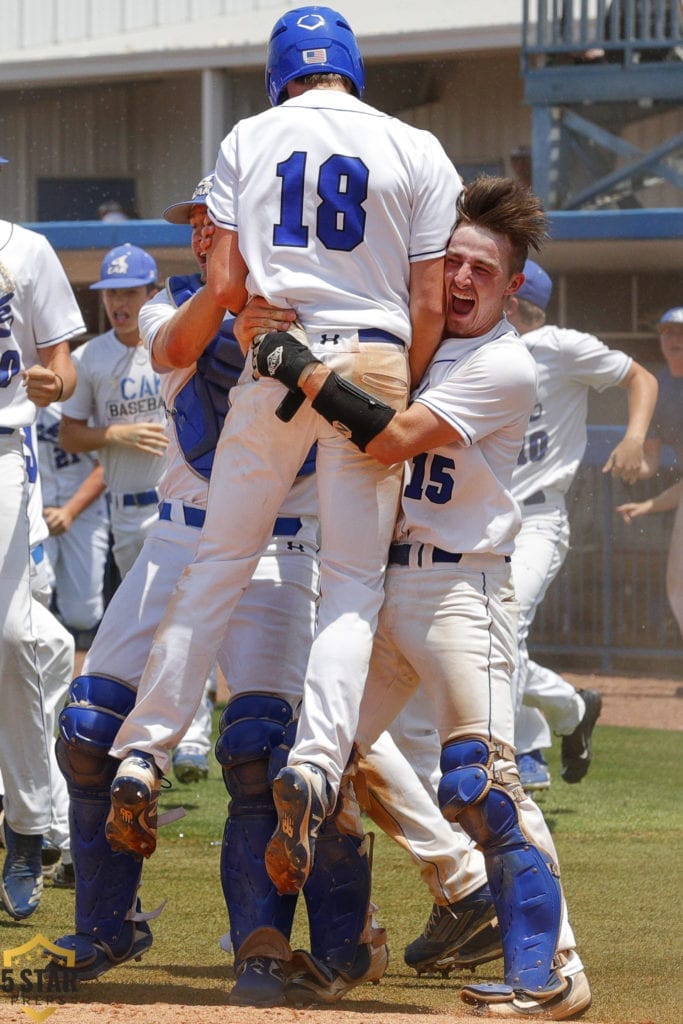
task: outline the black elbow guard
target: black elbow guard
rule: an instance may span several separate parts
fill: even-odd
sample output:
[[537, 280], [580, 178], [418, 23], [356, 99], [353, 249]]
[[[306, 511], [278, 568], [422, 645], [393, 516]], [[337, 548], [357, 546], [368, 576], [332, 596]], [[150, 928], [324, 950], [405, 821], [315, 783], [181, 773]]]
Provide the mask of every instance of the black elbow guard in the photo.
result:
[[318, 394], [311, 404], [314, 409], [341, 434], [352, 441], [361, 451], [365, 451], [367, 444], [375, 438], [387, 425], [395, 414], [396, 410], [379, 399], [340, 376], [335, 372], [331, 372]]

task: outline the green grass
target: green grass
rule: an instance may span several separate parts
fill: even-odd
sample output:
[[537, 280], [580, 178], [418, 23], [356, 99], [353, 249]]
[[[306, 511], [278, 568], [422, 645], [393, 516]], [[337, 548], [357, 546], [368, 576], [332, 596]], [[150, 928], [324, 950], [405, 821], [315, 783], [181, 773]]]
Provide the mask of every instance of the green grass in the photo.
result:
[[[680, 733], [598, 726], [595, 736], [595, 761], [588, 776], [580, 785], [568, 786], [560, 780], [557, 743], [550, 755], [553, 787], [538, 798], [558, 846], [572, 923], [593, 990], [594, 1003], [585, 1020], [629, 1024], [679, 1024], [683, 1016], [681, 913], [683, 905], [681, 878], [683, 822], [680, 793]], [[78, 1002], [102, 1002], [128, 1005], [160, 1002], [221, 1005], [231, 979], [231, 959], [217, 945], [228, 924], [217, 873], [227, 797], [216, 765], [208, 782], [197, 786], [175, 786], [162, 796], [162, 810], [183, 803], [188, 816], [163, 830], [157, 852], [145, 867], [141, 894], [146, 910], [168, 899], [163, 915], [153, 925], [155, 945], [141, 963], [120, 968], [99, 981], [82, 986]], [[460, 1011], [457, 991], [464, 976], [452, 975], [449, 980], [418, 978], [402, 964], [402, 948], [423, 929], [432, 901], [408, 857], [380, 833], [375, 844], [374, 899], [380, 908], [379, 919], [388, 929], [392, 956], [387, 976], [379, 987], [363, 986], [345, 999], [347, 1009], [384, 1013], [389, 1021], [392, 1012]], [[26, 922], [14, 923], [0, 913], [0, 950], [15, 947], [40, 932], [52, 938], [72, 929], [73, 893], [52, 888], [47, 882], [40, 909]], [[500, 980], [500, 962], [477, 970], [478, 980]], [[305, 921], [298, 915], [292, 945], [306, 945]]]

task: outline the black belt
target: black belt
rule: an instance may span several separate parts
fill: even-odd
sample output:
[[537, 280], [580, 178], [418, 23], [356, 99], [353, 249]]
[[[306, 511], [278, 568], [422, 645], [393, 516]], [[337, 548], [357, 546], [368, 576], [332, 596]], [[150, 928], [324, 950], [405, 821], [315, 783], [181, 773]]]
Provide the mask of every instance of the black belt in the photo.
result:
[[0, 426], [0, 434], [3, 435], [9, 435], [14, 433], [15, 432], [14, 428], [12, 428], [4, 427]]
[[[405, 544], [393, 544], [390, 546], [388, 559], [389, 564], [393, 565], [410, 566], [410, 552], [413, 545], [407, 543]], [[431, 563], [459, 563], [463, 557], [463, 553], [452, 553], [434, 546], [431, 551]], [[418, 566], [421, 566], [421, 546], [418, 555]], [[504, 560], [509, 563], [511, 559], [509, 555], [505, 555]]]
[[545, 494], [542, 490], [535, 492], [521, 502], [525, 506], [529, 506], [543, 504], [546, 502], [546, 498]]
[[157, 503], [159, 499], [157, 490], [153, 489], [147, 491], [135, 493], [126, 493], [121, 496], [122, 506], [129, 507], [135, 506], [142, 507]]
[[[412, 546], [411, 544], [391, 544], [389, 552], [389, 564], [408, 566], [410, 563], [410, 553]], [[436, 547], [432, 548], [432, 562], [441, 563], [458, 563], [462, 557], [462, 553], [452, 553]]]

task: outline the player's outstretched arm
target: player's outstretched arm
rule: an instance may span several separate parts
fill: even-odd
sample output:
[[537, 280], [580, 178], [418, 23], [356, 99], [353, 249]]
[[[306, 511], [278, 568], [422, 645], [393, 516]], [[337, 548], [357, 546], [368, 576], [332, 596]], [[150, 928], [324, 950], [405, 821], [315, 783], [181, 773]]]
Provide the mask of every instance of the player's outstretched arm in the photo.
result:
[[385, 465], [392, 465], [432, 448], [454, 443], [463, 443], [462, 437], [454, 427], [419, 402], [399, 413], [385, 402], [329, 369], [304, 345], [287, 333], [272, 333], [255, 346], [253, 354], [255, 374], [276, 378], [293, 392], [301, 390], [317, 412], [358, 447]]
[[160, 326], [153, 338], [151, 354], [155, 366], [159, 369], [171, 369], [187, 367], [193, 365], [201, 355], [208, 344], [217, 333], [226, 314], [226, 310], [215, 302], [205, 286], [195, 293], [189, 300], [178, 307], [173, 316]]
[[647, 514], [658, 513], [675, 510], [678, 506], [683, 495], [683, 478], [669, 488], [653, 497], [641, 502], [633, 502], [622, 504], [616, 510], [621, 516], [628, 525], [635, 519]]
[[628, 391], [629, 416], [626, 434], [610, 455], [602, 471], [623, 479], [629, 484], [645, 476], [649, 475], [644, 457], [644, 445], [647, 432], [655, 407], [658, 390], [657, 380], [645, 367], [634, 361], [621, 385]]

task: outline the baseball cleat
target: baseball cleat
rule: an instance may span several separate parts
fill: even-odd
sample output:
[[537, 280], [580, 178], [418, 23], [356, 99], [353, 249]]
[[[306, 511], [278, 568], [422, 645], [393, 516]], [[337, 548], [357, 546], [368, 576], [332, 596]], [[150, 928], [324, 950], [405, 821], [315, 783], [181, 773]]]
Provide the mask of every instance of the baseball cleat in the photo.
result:
[[73, 863], [67, 863], [61, 861], [56, 867], [51, 877], [54, 888], [70, 889], [75, 889], [75, 872]]
[[535, 1018], [546, 1020], [570, 1020], [579, 1017], [590, 1007], [592, 1000], [591, 990], [585, 972], [581, 971], [571, 977], [562, 979], [564, 984], [560, 990], [548, 993], [545, 997], [540, 994], [512, 988], [505, 985], [493, 985], [467, 986], [460, 991], [461, 999], [469, 1005], [475, 1007], [475, 1016], [503, 1019]]
[[156, 843], [158, 798], [160, 791], [160, 777], [151, 755], [134, 750], [121, 764], [111, 786], [111, 808], [105, 826], [105, 833], [107, 840], [114, 851], [128, 853], [139, 858], [148, 857], [155, 851]]
[[295, 894], [302, 888], [308, 877], [313, 863], [315, 839], [324, 820], [326, 808], [325, 796], [326, 782], [323, 772], [309, 763], [296, 766], [287, 766], [278, 773], [273, 784], [273, 796], [278, 815], [278, 825], [266, 848], [265, 855], [265, 866], [271, 880], [280, 894]]
[[132, 960], [139, 962], [143, 954], [153, 945], [153, 938], [147, 922], [125, 921], [119, 941], [112, 943], [98, 942], [91, 935], [80, 933], [63, 936], [56, 940], [55, 945], [67, 951], [74, 950], [76, 955], [74, 967], [68, 967], [53, 953], [50, 960], [79, 981], [93, 980], [112, 969]]
[[0, 890], [0, 897], [7, 913], [16, 920], [23, 920], [32, 915], [39, 905], [43, 887], [42, 865], [41, 854], [43, 837], [39, 835], [25, 835], [15, 832], [5, 819], [4, 826], [4, 839], [6, 847], [6, 853]]
[[548, 765], [541, 750], [533, 750], [516, 756], [516, 761], [520, 776], [520, 781], [524, 790], [528, 792], [540, 791], [548, 789], [551, 783], [551, 777]]
[[61, 850], [54, 845], [44, 838], [42, 841], [41, 860], [44, 876], [49, 877], [55, 870], [61, 859]]
[[602, 698], [600, 693], [594, 690], [588, 689], [578, 691], [585, 704], [585, 712], [581, 721], [570, 735], [562, 737], [561, 746], [561, 774], [564, 781], [571, 784], [580, 782], [588, 771], [592, 757], [592, 734], [602, 708]]
[[299, 1007], [336, 1003], [347, 993], [358, 986], [367, 983], [378, 984], [388, 968], [389, 952], [386, 943], [371, 947], [369, 966], [360, 976], [355, 977], [343, 971], [330, 968], [305, 950], [295, 950], [291, 963], [287, 965], [286, 990], [287, 1004]]
[[236, 983], [228, 997], [229, 1005], [264, 1007], [281, 1006], [285, 1004], [285, 984], [281, 961], [275, 958], [263, 956], [253, 956], [243, 960], [236, 968]]
[[471, 968], [502, 956], [502, 946], [495, 910], [488, 885], [484, 885], [468, 896], [447, 906], [434, 905], [429, 918], [422, 934], [407, 946], [404, 952], [405, 963], [421, 974], [428, 971], [436, 971], [447, 977], [451, 970], [463, 967]]
[[172, 760], [173, 771], [176, 778], [181, 784], [194, 784], [207, 779], [209, 775], [209, 764], [208, 757], [196, 745], [187, 745], [176, 748]]

